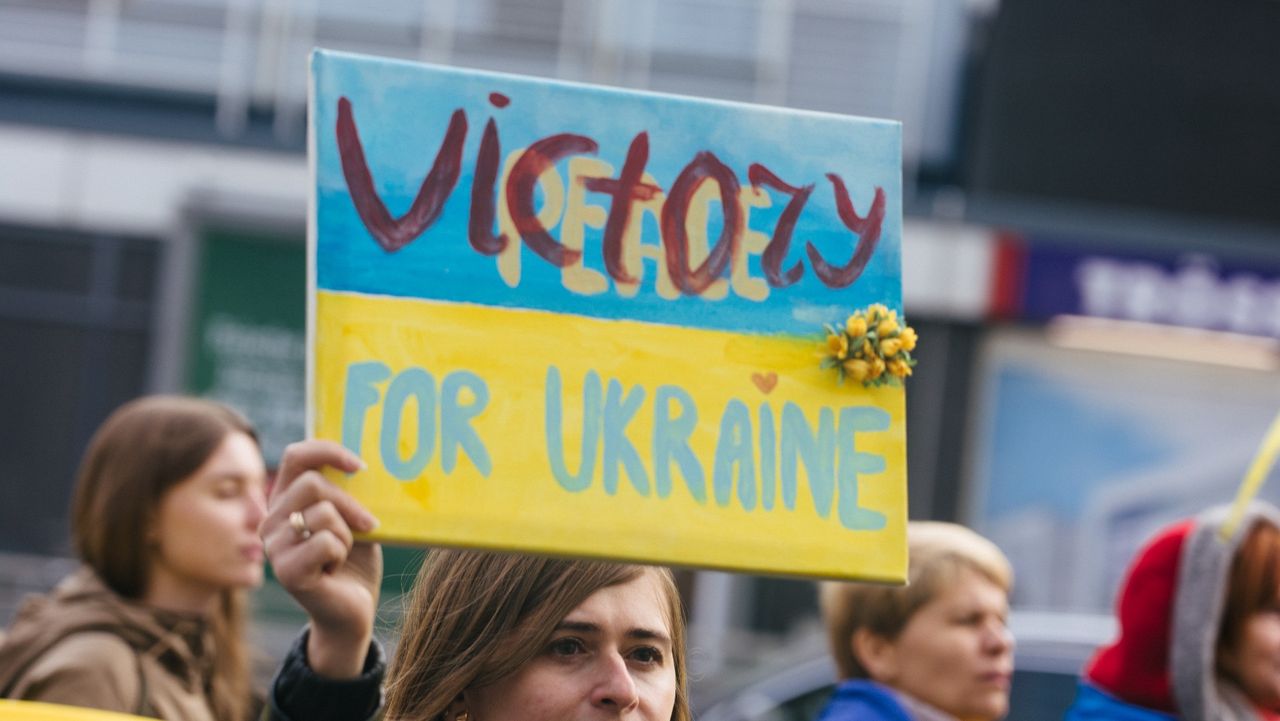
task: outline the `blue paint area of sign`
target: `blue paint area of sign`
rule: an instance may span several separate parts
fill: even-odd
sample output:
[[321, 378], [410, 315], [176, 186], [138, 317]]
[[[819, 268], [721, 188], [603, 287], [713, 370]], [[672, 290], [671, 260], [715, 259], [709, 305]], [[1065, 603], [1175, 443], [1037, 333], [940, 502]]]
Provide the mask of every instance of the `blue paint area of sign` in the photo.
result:
[[[900, 263], [901, 213], [900, 125], [896, 123], [617, 90], [318, 52], [314, 55], [318, 252], [327, 261], [317, 269], [318, 288], [509, 307], [751, 333], [809, 335], [857, 307], [901, 297]], [[740, 230], [776, 238], [796, 194], [808, 191], [798, 213], [791, 213], [790, 247], [774, 266], [801, 276], [768, 288], [767, 299], [744, 297], [733, 285], [718, 300], [705, 293], [662, 297], [656, 284], [665, 231], [655, 214], [633, 209], [631, 223], [640, 223], [639, 243], [650, 248], [640, 266], [630, 268], [640, 281], [629, 293], [612, 277], [604, 251], [606, 228], [584, 225], [581, 265], [605, 279], [605, 285], [588, 293], [565, 282], [562, 271], [518, 236], [506, 240], [521, 246], [518, 274], [504, 278], [495, 256], [477, 250], [470, 239], [477, 171], [487, 124], [491, 122], [503, 156], [556, 136], [588, 138], [596, 149], [547, 160], [570, 192], [569, 157], [591, 157], [607, 163], [617, 179], [639, 134], [646, 133], [648, 157], [643, 169], [671, 200], [673, 188], [706, 168], [724, 168], [743, 189], [765, 175], [752, 166], [764, 167], [779, 183], [759, 183], [770, 206], [749, 208]], [[424, 231], [390, 250], [377, 240], [355, 202], [338, 143], [341, 98], [348, 103], [374, 193], [393, 222], [412, 208], [446, 140], [446, 129], [459, 110], [466, 119], [454, 181], [433, 186], [444, 196]], [[880, 190], [882, 219], [875, 223], [873, 251], [848, 285], [820, 277], [817, 259], [835, 268], [857, 264], [860, 242], [872, 232], [848, 220], [869, 217]], [[740, 252], [714, 276], [727, 279], [735, 268], [764, 288], [768, 274], [764, 253]], [[716, 246], [729, 216], [718, 196], [705, 206], [707, 246]], [[586, 190], [585, 202], [609, 213], [617, 199], [605, 192]], [[499, 169], [493, 191], [499, 203], [512, 196]], [[545, 226], [551, 241], [560, 241], [563, 213]], [[853, 215], [841, 214], [840, 192], [846, 192]], [[534, 210], [547, 201], [544, 193], [533, 193]], [[685, 260], [692, 269], [702, 260], [694, 253]]]

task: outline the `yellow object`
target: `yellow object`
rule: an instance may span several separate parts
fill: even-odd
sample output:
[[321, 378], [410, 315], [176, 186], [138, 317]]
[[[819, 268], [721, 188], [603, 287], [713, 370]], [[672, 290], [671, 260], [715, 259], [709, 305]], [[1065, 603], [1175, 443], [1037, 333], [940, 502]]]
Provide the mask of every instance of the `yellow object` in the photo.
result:
[[909, 352], [915, 349], [917, 342], [917, 336], [915, 330], [910, 327], [906, 327], [900, 332], [899, 339], [902, 344], [902, 349]]
[[874, 379], [879, 377], [885, 372], [886, 368], [884, 360], [878, 357], [872, 357], [870, 361], [870, 368], [869, 378]]
[[335, 480], [367, 505], [383, 522], [374, 538], [439, 545], [483, 547], [750, 571], [894, 582], [905, 581], [906, 470], [904, 393], [902, 387], [848, 388], [834, 393], [829, 375], [812, 363], [812, 341], [456, 303], [321, 291], [317, 292], [315, 436], [342, 442], [359, 453], [369, 468]]
[[827, 336], [827, 341], [828, 351], [839, 359], [843, 360], [847, 357], [849, 348], [847, 335], [841, 334], [837, 334]]
[[0, 699], [0, 721], [140, 721], [142, 717], [93, 709], [38, 702]]
[[856, 311], [847, 317], [842, 331], [827, 324], [827, 336], [823, 351], [819, 355], [821, 369], [835, 369], [838, 383], [842, 385], [849, 377], [866, 387], [878, 387], [884, 385], [901, 385], [903, 379], [912, 375], [912, 369], [918, 361], [909, 354], [916, 347], [917, 337], [914, 329], [899, 325], [896, 312], [881, 304], [873, 304], [864, 311]]
[[845, 371], [854, 382], [861, 382], [867, 378], [870, 372], [870, 365], [866, 360], [858, 359], [851, 359], [844, 362]]
[[1248, 504], [1257, 494], [1280, 453], [1280, 415], [1277, 415], [1267, 432], [1247, 472], [1237, 493], [1230, 515], [1220, 529], [1219, 536], [1224, 541], [1229, 540], [1235, 532]]
[[893, 359], [887, 362], [887, 370], [894, 376], [898, 378], [902, 378], [909, 377], [912, 373], [912, 368], [900, 359]]

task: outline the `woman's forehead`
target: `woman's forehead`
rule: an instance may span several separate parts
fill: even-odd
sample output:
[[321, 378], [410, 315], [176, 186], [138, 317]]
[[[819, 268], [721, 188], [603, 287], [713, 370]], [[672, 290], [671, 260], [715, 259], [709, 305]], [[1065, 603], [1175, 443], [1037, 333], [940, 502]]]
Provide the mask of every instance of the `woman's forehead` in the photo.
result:
[[652, 569], [646, 569], [628, 582], [600, 588], [567, 614], [565, 621], [598, 623], [608, 622], [612, 625], [641, 627], [662, 632], [669, 637], [672, 632], [671, 605], [664, 580], [658, 572]]
[[985, 605], [1000, 605], [1007, 604], [1007, 593], [1002, 587], [983, 574], [973, 569], [963, 569], [940, 587], [931, 599], [931, 603], [960, 604], [979, 603]]

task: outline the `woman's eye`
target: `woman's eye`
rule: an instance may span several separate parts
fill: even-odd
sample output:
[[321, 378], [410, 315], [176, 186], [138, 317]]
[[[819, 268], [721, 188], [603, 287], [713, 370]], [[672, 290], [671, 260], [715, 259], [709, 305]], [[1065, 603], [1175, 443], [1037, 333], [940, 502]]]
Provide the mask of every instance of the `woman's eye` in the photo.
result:
[[632, 656], [641, 663], [649, 665], [661, 664], [663, 657], [661, 651], [656, 648], [650, 647], [639, 647], [633, 651]]
[[575, 638], [570, 637], [566, 638], [557, 639], [551, 642], [549, 649], [554, 655], [561, 656], [571, 656], [583, 652], [585, 648], [581, 641]]

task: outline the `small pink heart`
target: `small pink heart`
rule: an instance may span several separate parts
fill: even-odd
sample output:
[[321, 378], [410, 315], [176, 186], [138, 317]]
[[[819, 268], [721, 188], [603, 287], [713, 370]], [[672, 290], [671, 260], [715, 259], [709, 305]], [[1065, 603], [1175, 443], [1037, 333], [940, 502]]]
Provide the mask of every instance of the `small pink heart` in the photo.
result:
[[756, 373], [752, 373], [752, 381], [761, 392], [768, 394], [776, 387], [778, 379], [776, 372], [770, 372], [766, 374]]

